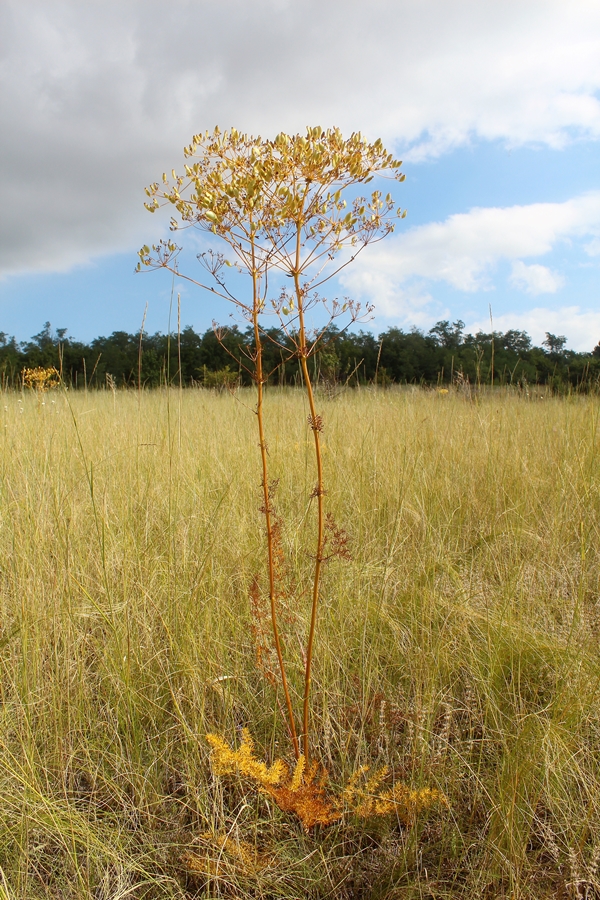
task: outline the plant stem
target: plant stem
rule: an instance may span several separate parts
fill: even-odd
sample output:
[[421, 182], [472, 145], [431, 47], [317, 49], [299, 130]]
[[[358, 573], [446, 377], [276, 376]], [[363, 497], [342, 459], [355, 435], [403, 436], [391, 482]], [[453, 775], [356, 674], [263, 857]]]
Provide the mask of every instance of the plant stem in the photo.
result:
[[317, 541], [313, 581], [311, 614], [305, 666], [305, 679], [303, 705], [303, 754], [307, 762], [309, 758], [309, 735], [311, 672], [317, 618], [323, 547], [324, 523], [324, 505], [323, 501], [324, 489], [321, 445], [320, 441], [321, 421], [316, 412], [314, 393], [308, 369], [307, 359], [308, 355], [304, 317], [303, 294], [299, 283], [300, 227], [298, 229], [296, 263], [294, 278], [298, 312], [299, 334], [299, 354], [310, 410], [310, 421], [314, 439], [317, 474], [317, 482], [314, 493], [317, 499]]
[[256, 409], [262, 465], [262, 481], [267, 541], [270, 611], [273, 636], [285, 699], [289, 723], [290, 734], [296, 759], [299, 758], [300, 753], [291, 698], [288, 687], [277, 619], [275, 573], [272, 522], [271, 515], [272, 511], [268, 477], [268, 456], [264, 430], [263, 405], [263, 386], [264, 380], [262, 364], [262, 345], [258, 319], [261, 305], [258, 290], [258, 278], [255, 261], [254, 241], [252, 241], [253, 314], [252, 318], [256, 350], [255, 375], [257, 388], [257, 405]]

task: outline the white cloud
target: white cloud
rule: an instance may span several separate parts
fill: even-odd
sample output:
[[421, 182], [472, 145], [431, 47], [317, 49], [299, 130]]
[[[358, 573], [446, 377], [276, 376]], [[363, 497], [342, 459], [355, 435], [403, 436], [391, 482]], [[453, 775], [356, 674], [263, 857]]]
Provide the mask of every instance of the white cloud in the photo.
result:
[[[364, 267], [357, 271], [351, 282], [353, 296], [369, 302], [376, 298], [376, 315], [391, 318], [399, 318], [419, 327], [429, 324], [435, 311], [440, 319], [449, 314], [448, 311], [440, 307], [430, 293], [418, 285], [414, 286], [407, 290], [401, 287], [388, 277], [387, 273], [375, 267]], [[345, 287], [351, 280], [340, 279]]]
[[563, 277], [545, 266], [537, 264], [527, 265], [518, 260], [513, 263], [510, 281], [516, 287], [532, 295], [538, 295], [544, 293], [554, 293], [564, 285], [565, 281]]
[[[568, 336], [567, 348], [582, 352], [589, 352], [595, 344], [600, 343], [600, 311], [582, 309], [578, 306], [565, 306], [557, 309], [538, 307], [522, 312], [511, 312], [498, 316], [494, 315], [493, 326], [495, 331], [505, 331], [512, 329], [526, 331], [531, 337], [534, 344], [540, 346], [544, 340], [546, 332]], [[467, 322], [466, 331], [473, 333], [479, 331], [490, 332], [490, 318]]]
[[[542, 256], [553, 250], [558, 243], [596, 233], [600, 226], [600, 191], [593, 191], [562, 203], [542, 203], [504, 208], [475, 208], [467, 213], [453, 215], [444, 221], [420, 226], [394, 236], [383, 243], [368, 249], [341, 277], [342, 284], [357, 297], [372, 300], [385, 315], [404, 315], [403, 306], [396, 298], [412, 284], [423, 280], [442, 281], [462, 291], [473, 292], [490, 288], [493, 270], [502, 259], [513, 262], [513, 283], [532, 294], [557, 291], [564, 282], [561, 275], [540, 264], [526, 265], [521, 258]], [[377, 280], [378, 294], [369, 294], [369, 278]], [[380, 297], [385, 298], [382, 308]]]
[[[181, 149], [193, 133], [218, 124], [257, 132], [296, 131], [316, 122], [379, 136], [412, 159], [438, 154], [476, 138], [503, 140], [514, 146], [532, 141], [559, 148], [577, 136], [600, 139], [600, 5], [594, 0], [506, 0], [502, 4], [477, 0], [371, 0], [367, 11], [363, 0], [296, 0], [256, 0], [251, 5], [232, 0], [210, 3], [98, 0], [5, 0], [0, 9], [0, 147], [3, 212], [0, 228], [0, 271], [63, 268], [97, 254], [136, 246], [146, 229], [142, 187], [181, 160]], [[481, 279], [482, 268], [464, 270], [449, 258], [448, 274], [467, 288]]]
[[593, 257], [600, 256], [600, 238], [596, 238], [589, 243], [584, 245], [584, 249], [589, 256]]

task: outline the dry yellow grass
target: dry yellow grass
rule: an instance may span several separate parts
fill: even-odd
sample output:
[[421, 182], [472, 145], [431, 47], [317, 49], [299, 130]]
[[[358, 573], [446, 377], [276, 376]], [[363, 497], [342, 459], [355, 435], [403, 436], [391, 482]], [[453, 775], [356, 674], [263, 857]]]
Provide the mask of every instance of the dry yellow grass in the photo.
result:
[[[352, 537], [353, 560], [326, 566], [314, 677], [316, 750], [338, 786], [362, 765], [391, 767], [399, 781], [442, 791], [450, 803], [410, 829], [394, 822], [367, 834], [349, 822], [309, 837], [241, 783], [225, 787], [211, 777], [204, 734], [250, 727], [267, 763], [289, 751], [272, 688], [256, 669], [248, 597], [252, 575], [265, 569], [253, 394], [172, 393], [4, 394], [0, 543], [0, 898], [239, 897], [552, 897], [600, 890], [600, 658], [598, 398], [525, 398], [499, 393], [471, 403], [455, 393], [362, 390], [319, 401], [324, 420], [326, 483], [331, 510]], [[277, 496], [292, 593], [285, 626], [290, 677], [296, 697], [303, 691], [298, 635], [305, 635], [312, 536], [302, 529], [315, 475], [303, 398], [294, 392], [269, 391], [266, 398], [272, 475], [280, 479]], [[188, 873], [181, 861], [207, 831], [244, 843], [271, 862], [255, 874], [207, 863], [207, 873]]]

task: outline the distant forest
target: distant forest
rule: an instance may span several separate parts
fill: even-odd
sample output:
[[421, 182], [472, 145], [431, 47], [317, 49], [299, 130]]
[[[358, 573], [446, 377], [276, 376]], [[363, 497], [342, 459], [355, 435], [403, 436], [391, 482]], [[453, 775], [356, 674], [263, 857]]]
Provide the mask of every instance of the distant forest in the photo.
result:
[[[377, 336], [370, 332], [327, 331], [311, 363], [315, 378], [330, 385], [390, 384], [446, 385], [450, 383], [544, 385], [558, 390], [598, 388], [600, 380], [600, 343], [591, 353], [580, 353], [565, 349], [567, 338], [547, 333], [542, 347], [534, 347], [528, 334], [522, 331], [467, 334], [461, 320], [439, 322], [427, 332], [391, 327]], [[0, 331], [0, 372], [3, 387], [20, 387], [24, 368], [54, 367], [61, 372], [64, 382], [73, 387], [155, 387], [169, 383], [188, 386], [221, 387], [251, 383], [244, 366], [253, 347], [252, 332], [235, 326], [221, 330], [218, 337], [212, 328], [200, 335], [189, 325], [179, 334], [129, 334], [121, 330], [85, 343], [68, 338], [66, 328], [55, 329], [48, 323], [28, 341], [19, 342]], [[299, 365], [289, 349], [289, 341], [281, 330], [271, 329], [265, 333], [264, 349], [265, 367], [271, 384], [293, 385], [299, 382]]]

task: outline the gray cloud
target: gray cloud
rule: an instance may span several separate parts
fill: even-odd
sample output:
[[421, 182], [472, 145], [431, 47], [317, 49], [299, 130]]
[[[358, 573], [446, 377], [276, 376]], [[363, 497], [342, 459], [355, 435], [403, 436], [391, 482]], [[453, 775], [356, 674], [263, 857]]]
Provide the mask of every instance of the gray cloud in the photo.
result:
[[181, 150], [193, 133], [217, 125], [268, 134], [318, 123], [382, 136], [396, 150], [413, 158], [442, 153], [475, 137], [504, 140], [513, 145], [534, 141], [559, 147], [577, 135], [600, 138], [600, 104], [594, 93], [600, 89], [600, 6], [584, 0], [568, 7], [557, 0], [507, 0], [502, 4], [477, 0], [419, 0], [372, 0], [368, 7], [360, 0], [296, 0], [220, 1], [94, 0], [6, 0], [0, 10], [0, 186], [2, 201], [0, 232], [0, 272], [65, 269], [96, 254], [134, 248], [158, 227], [143, 210], [143, 186], [183, 160]]

